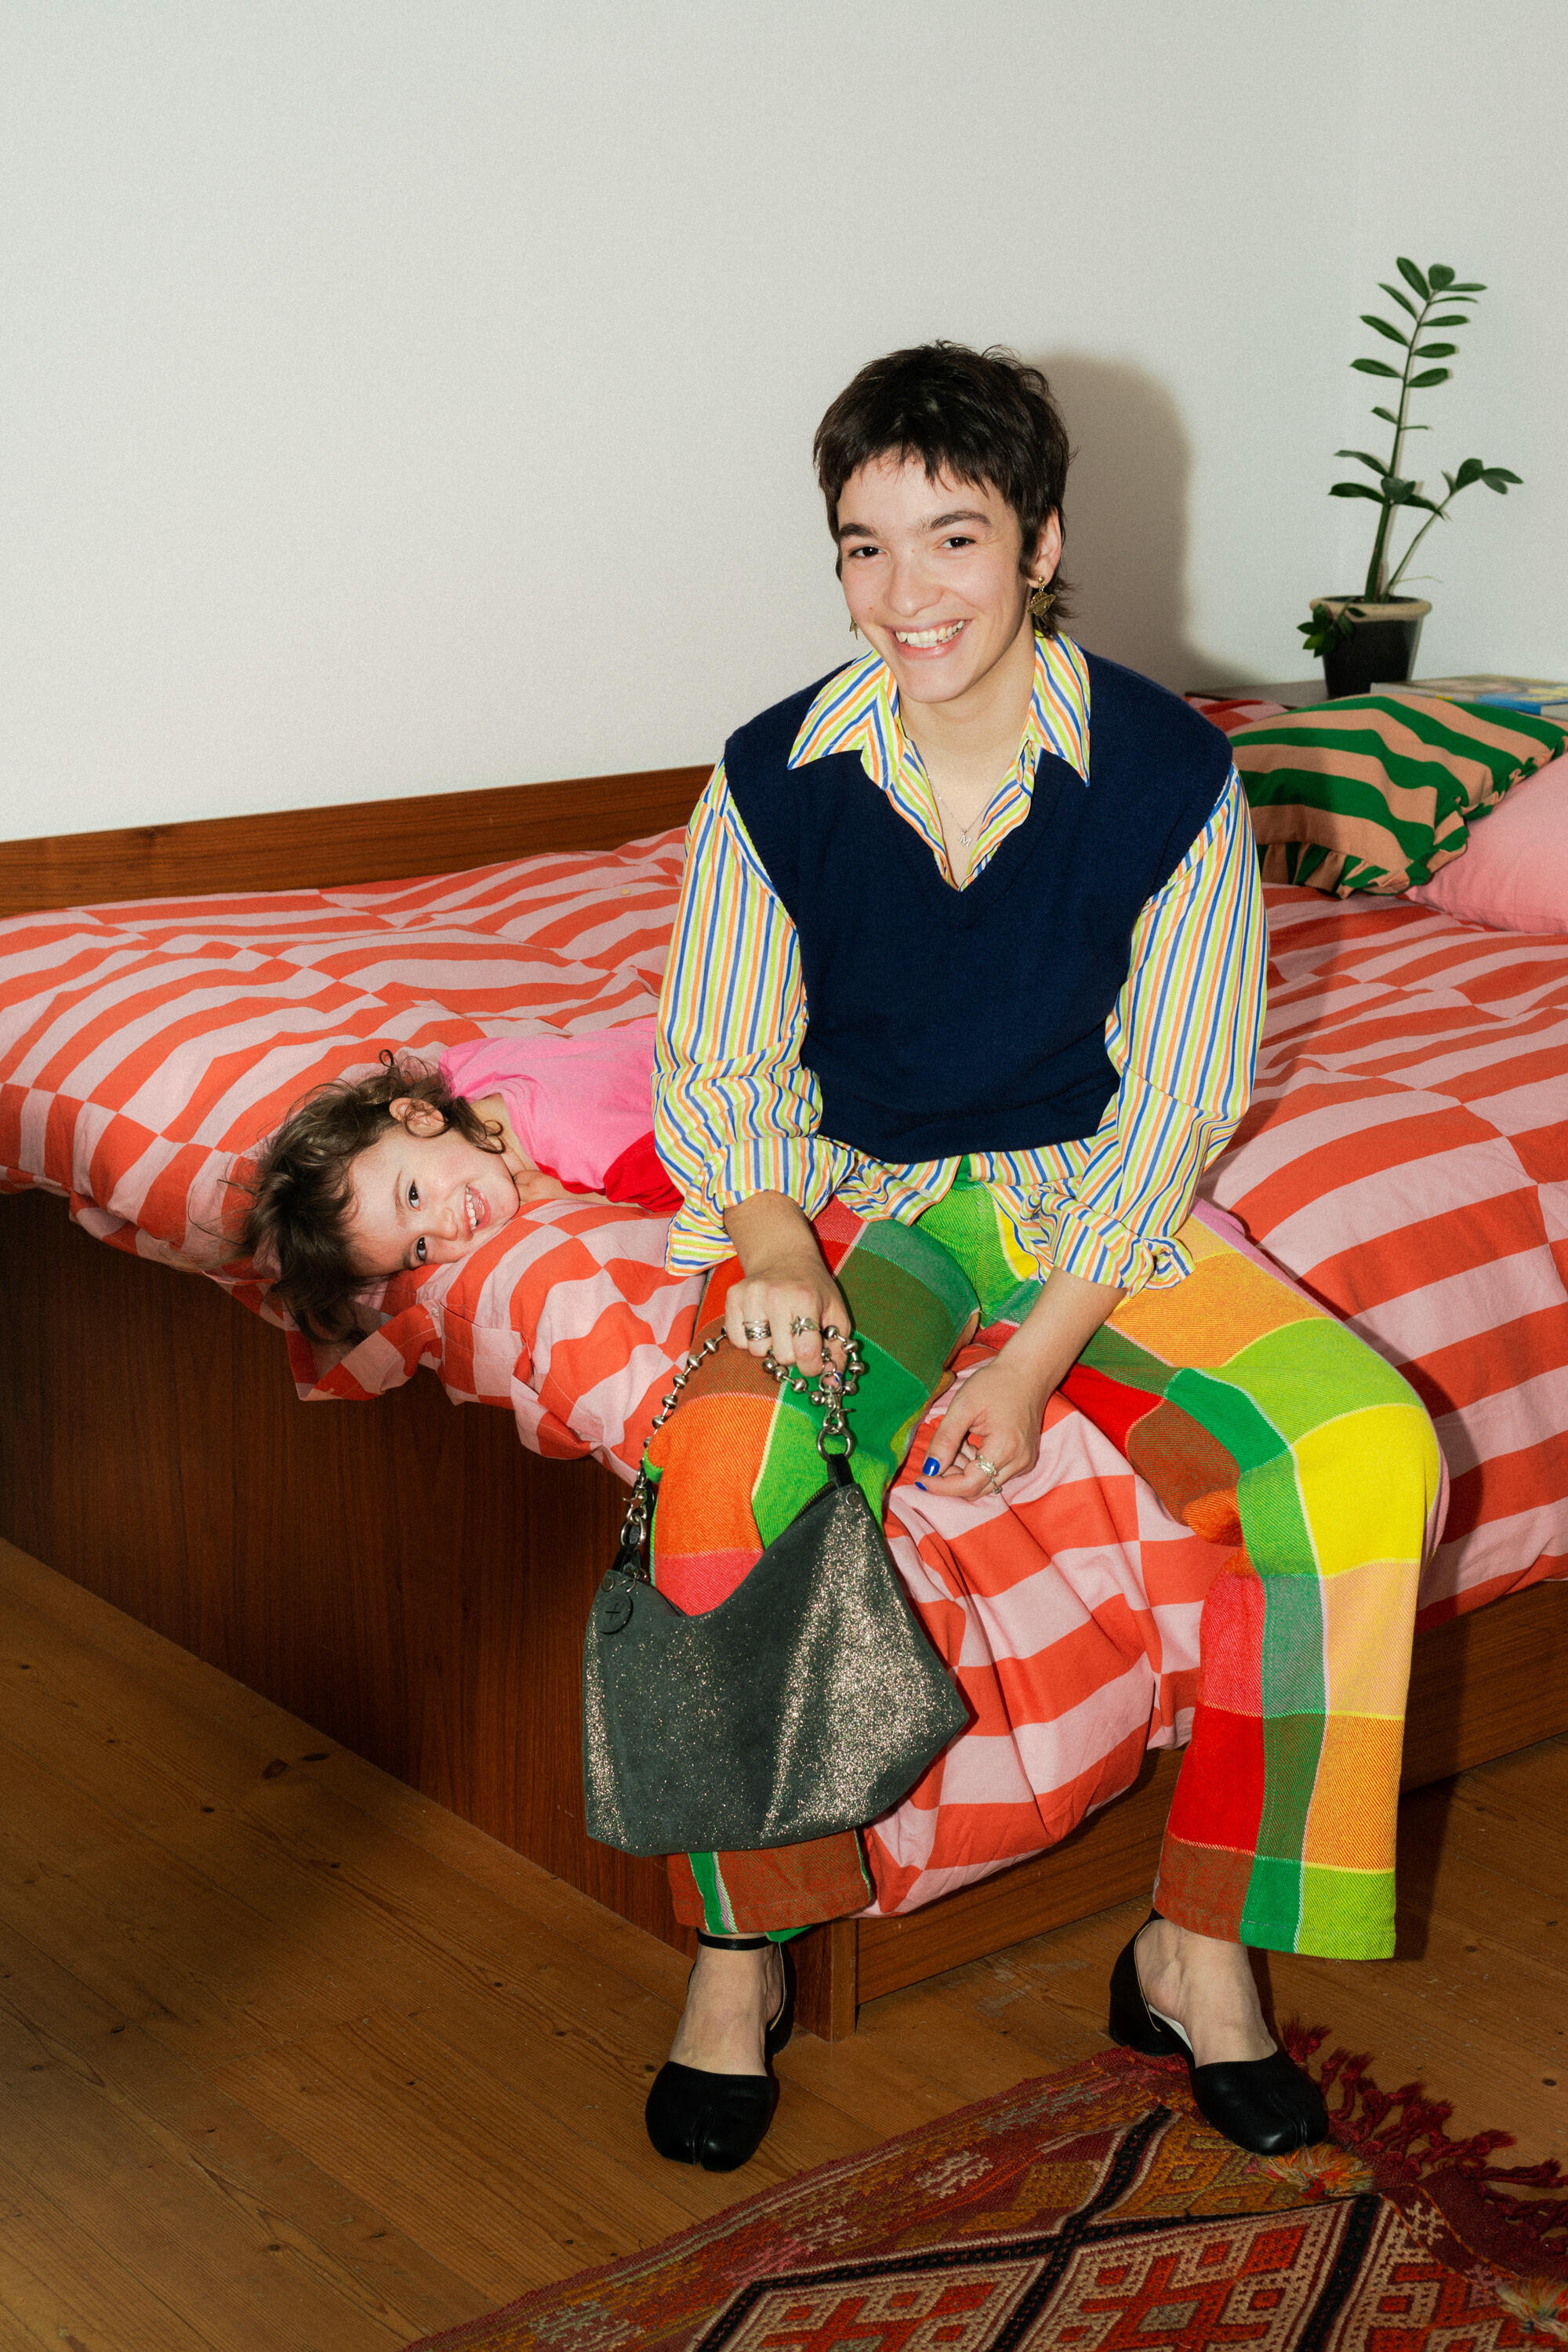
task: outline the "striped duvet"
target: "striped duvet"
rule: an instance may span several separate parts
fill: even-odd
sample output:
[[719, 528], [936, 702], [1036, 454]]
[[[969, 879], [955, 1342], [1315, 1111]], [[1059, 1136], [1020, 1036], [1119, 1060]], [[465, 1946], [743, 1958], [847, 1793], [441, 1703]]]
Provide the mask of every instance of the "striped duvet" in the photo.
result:
[[[1272, 999], [1252, 1109], [1204, 1184], [1211, 1200], [1407, 1375], [1433, 1411], [1453, 1485], [1447, 1531], [1422, 1584], [1425, 1622], [1568, 1567], [1568, 940], [1493, 934], [1401, 899], [1330, 901], [1311, 890], [1269, 887]], [[85, 1228], [110, 1244], [219, 1280], [247, 1307], [266, 1312], [255, 1274], [232, 1257], [237, 1198], [226, 1181], [302, 1089], [365, 1068], [384, 1044], [432, 1056], [460, 1040], [521, 1026], [596, 1027], [653, 1010], [673, 914], [682, 840], [672, 833], [616, 853], [559, 856], [363, 888], [111, 906], [0, 921], [0, 1190], [54, 1189]], [[1224, 1554], [1163, 1514], [1106, 1438], [1058, 1399], [1035, 1474], [1000, 1502], [955, 1506], [901, 1481], [890, 1498], [889, 1534], [918, 1606], [962, 1628], [961, 1674], [979, 1719], [929, 1784], [874, 1832], [879, 1908], [903, 1909], [1054, 1841], [1131, 1780], [1144, 1748], [1185, 1738], [1202, 1591]], [[558, 1457], [593, 1452], [624, 1476], [694, 1322], [700, 1282], [664, 1272], [662, 1223], [624, 1210], [552, 1202], [506, 1227], [458, 1265], [401, 1276], [367, 1302], [365, 1337], [340, 1349], [287, 1338], [302, 1396], [368, 1399], [429, 1367], [455, 1399], [509, 1406], [526, 1444]]]

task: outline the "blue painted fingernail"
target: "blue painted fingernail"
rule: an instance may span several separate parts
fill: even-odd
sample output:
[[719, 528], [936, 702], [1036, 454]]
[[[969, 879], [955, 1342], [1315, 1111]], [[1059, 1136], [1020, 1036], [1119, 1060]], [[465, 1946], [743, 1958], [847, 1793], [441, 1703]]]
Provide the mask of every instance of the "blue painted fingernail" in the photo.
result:
[[933, 1456], [926, 1459], [922, 1465], [921, 1476], [925, 1477], [940, 1474], [941, 1465], [937, 1458]]

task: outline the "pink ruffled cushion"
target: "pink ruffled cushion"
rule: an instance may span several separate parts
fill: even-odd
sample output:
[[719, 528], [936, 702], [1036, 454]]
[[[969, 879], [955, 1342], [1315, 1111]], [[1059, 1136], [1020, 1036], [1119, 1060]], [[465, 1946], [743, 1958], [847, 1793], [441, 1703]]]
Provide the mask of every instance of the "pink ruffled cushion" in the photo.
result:
[[1466, 851], [1442, 866], [1427, 883], [1411, 888], [1405, 896], [1459, 919], [1515, 932], [1568, 934], [1568, 753], [1519, 782], [1499, 805], [1469, 823]]

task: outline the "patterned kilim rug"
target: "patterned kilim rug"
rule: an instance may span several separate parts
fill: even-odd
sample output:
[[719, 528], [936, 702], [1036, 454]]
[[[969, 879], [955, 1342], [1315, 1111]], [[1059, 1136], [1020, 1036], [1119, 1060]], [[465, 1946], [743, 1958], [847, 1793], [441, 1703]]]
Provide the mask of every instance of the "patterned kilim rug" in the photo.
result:
[[[1507, 2134], [1453, 2142], [1443, 2130], [1449, 2111], [1414, 2085], [1382, 2095], [1360, 2061], [1337, 2051], [1317, 2067], [1334, 2112], [1335, 2143], [1288, 2159], [1254, 2158], [1232, 2148], [1197, 2118], [1182, 2066], [1114, 2050], [741, 2203], [660, 2245], [529, 2295], [505, 2309], [410, 2347], [410, 2352], [1200, 2352], [1223, 2345], [1259, 2352], [1481, 2352], [1568, 2343], [1568, 2204], [1554, 2164], [1501, 2168], [1489, 2161]], [[1321, 2038], [1287, 2032], [1298, 2057], [1311, 2055]]]

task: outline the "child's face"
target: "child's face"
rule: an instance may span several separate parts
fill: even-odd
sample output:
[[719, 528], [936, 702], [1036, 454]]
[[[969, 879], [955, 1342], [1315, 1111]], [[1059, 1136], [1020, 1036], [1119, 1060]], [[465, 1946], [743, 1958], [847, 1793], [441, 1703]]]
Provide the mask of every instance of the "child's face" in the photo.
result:
[[479, 1150], [455, 1129], [440, 1126], [426, 1106], [398, 1101], [389, 1107], [395, 1123], [354, 1160], [350, 1172], [354, 1205], [350, 1223], [351, 1247], [357, 1268], [368, 1276], [452, 1263], [467, 1255], [480, 1240], [518, 1214], [522, 1191], [532, 1192], [537, 1171], [525, 1170], [515, 1179], [505, 1157]]

